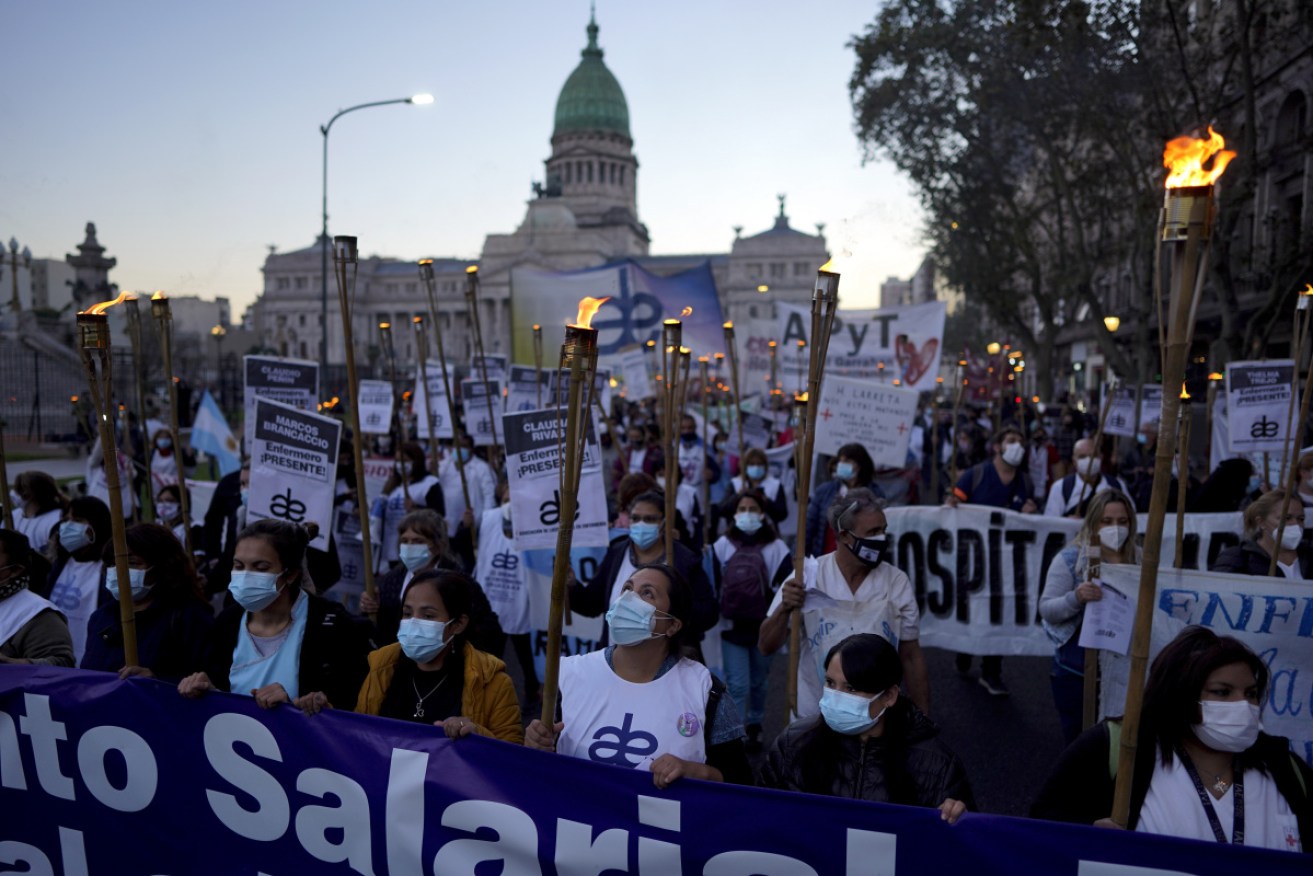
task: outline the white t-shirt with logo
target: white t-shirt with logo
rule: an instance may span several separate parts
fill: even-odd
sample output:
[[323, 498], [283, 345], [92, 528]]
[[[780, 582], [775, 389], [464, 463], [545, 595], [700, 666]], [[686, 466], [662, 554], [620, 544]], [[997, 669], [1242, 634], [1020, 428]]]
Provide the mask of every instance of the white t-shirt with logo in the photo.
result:
[[515, 550], [512, 540], [503, 529], [503, 513], [500, 507], [484, 513], [480, 519], [478, 542], [478, 558], [474, 576], [485, 593], [492, 608], [498, 616], [501, 628], [508, 635], [531, 633], [528, 586], [525, 579], [526, 569], [523, 556]]
[[66, 616], [74, 650], [75, 661], [80, 663], [86, 647], [88, 621], [97, 607], [103, 579], [104, 565], [100, 560], [83, 562], [70, 559], [61, 571], [52, 589], [50, 602]]

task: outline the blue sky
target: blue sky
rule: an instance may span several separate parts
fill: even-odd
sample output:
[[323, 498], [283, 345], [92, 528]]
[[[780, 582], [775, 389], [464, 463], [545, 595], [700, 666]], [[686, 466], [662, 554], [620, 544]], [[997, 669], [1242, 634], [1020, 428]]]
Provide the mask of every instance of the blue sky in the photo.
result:
[[[39, 257], [62, 257], [80, 242], [86, 221], [96, 221], [100, 240], [119, 261], [110, 278], [125, 288], [229, 298], [237, 315], [258, 296], [268, 244], [287, 251], [312, 244], [320, 224], [321, 140], [317, 127], [344, 106], [423, 92], [435, 94], [435, 105], [372, 108], [340, 119], [330, 135], [329, 229], [359, 235], [363, 252], [412, 258], [424, 255], [477, 257], [486, 233], [514, 231], [548, 154], [555, 99], [585, 43], [586, 0], [491, 2], [249, 2], [191, 3], [10, 0], [0, 8], [0, 79], [7, 84], [0, 138], [0, 237], [16, 236]], [[855, 253], [843, 283], [844, 306], [873, 306], [886, 275], [911, 276], [922, 256], [919, 210], [905, 182], [884, 161], [861, 165], [846, 88], [855, 60], [846, 45], [876, 14], [872, 0], [635, 3], [602, 0], [597, 13], [605, 59], [626, 92], [639, 169], [639, 209], [656, 253], [727, 251], [737, 224], [749, 234], [769, 227], [782, 191], [795, 228], [825, 221], [832, 250], [846, 244]]]

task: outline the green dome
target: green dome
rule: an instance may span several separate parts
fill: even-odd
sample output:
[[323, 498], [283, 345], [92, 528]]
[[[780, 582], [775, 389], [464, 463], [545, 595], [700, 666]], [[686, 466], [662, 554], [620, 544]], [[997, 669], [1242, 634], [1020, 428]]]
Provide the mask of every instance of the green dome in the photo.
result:
[[597, 44], [598, 26], [591, 19], [587, 28], [588, 44], [581, 54], [583, 59], [565, 82], [557, 101], [553, 136], [575, 131], [605, 131], [630, 136], [627, 103], [619, 83], [603, 61], [603, 52]]

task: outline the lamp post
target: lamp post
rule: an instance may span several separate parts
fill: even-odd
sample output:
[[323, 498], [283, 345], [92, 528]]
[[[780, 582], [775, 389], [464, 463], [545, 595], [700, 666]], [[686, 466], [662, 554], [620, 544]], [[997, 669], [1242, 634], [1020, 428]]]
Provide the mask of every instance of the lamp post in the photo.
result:
[[222, 344], [227, 332], [224, 326], [216, 324], [210, 331], [211, 336], [216, 340], [216, 364], [218, 399], [220, 408], [225, 409], [226, 399], [224, 389]]
[[9, 246], [10, 253], [6, 256], [0, 246], [0, 266], [7, 266], [11, 268], [12, 288], [11, 310], [16, 313], [21, 310], [21, 304], [19, 296], [18, 271], [20, 266], [30, 268], [31, 260], [31, 250], [25, 245], [20, 253], [18, 239], [10, 237]]
[[431, 94], [423, 93], [404, 98], [370, 102], [349, 107], [339, 111], [319, 128], [322, 138], [322, 219], [320, 245], [321, 251], [321, 342], [319, 359], [321, 372], [320, 379], [322, 387], [327, 378], [328, 348], [327, 317], [328, 303], [328, 292], [327, 279], [329, 255], [327, 196], [328, 174], [328, 138], [332, 126], [337, 119], [348, 113], [367, 108], [396, 104], [430, 105], [435, 100]]

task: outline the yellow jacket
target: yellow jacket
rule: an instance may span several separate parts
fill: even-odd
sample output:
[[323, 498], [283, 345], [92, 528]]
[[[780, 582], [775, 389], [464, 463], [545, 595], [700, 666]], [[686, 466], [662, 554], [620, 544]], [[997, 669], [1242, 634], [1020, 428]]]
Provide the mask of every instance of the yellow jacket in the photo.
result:
[[[512, 681], [506, 672], [504, 661], [476, 649], [467, 642], [463, 645], [464, 679], [461, 697], [462, 715], [472, 720], [482, 734], [521, 745], [524, 739], [521, 712]], [[402, 653], [399, 643], [394, 643], [372, 652], [368, 656], [369, 672], [359, 692], [355, 713], [378, 715]]]

